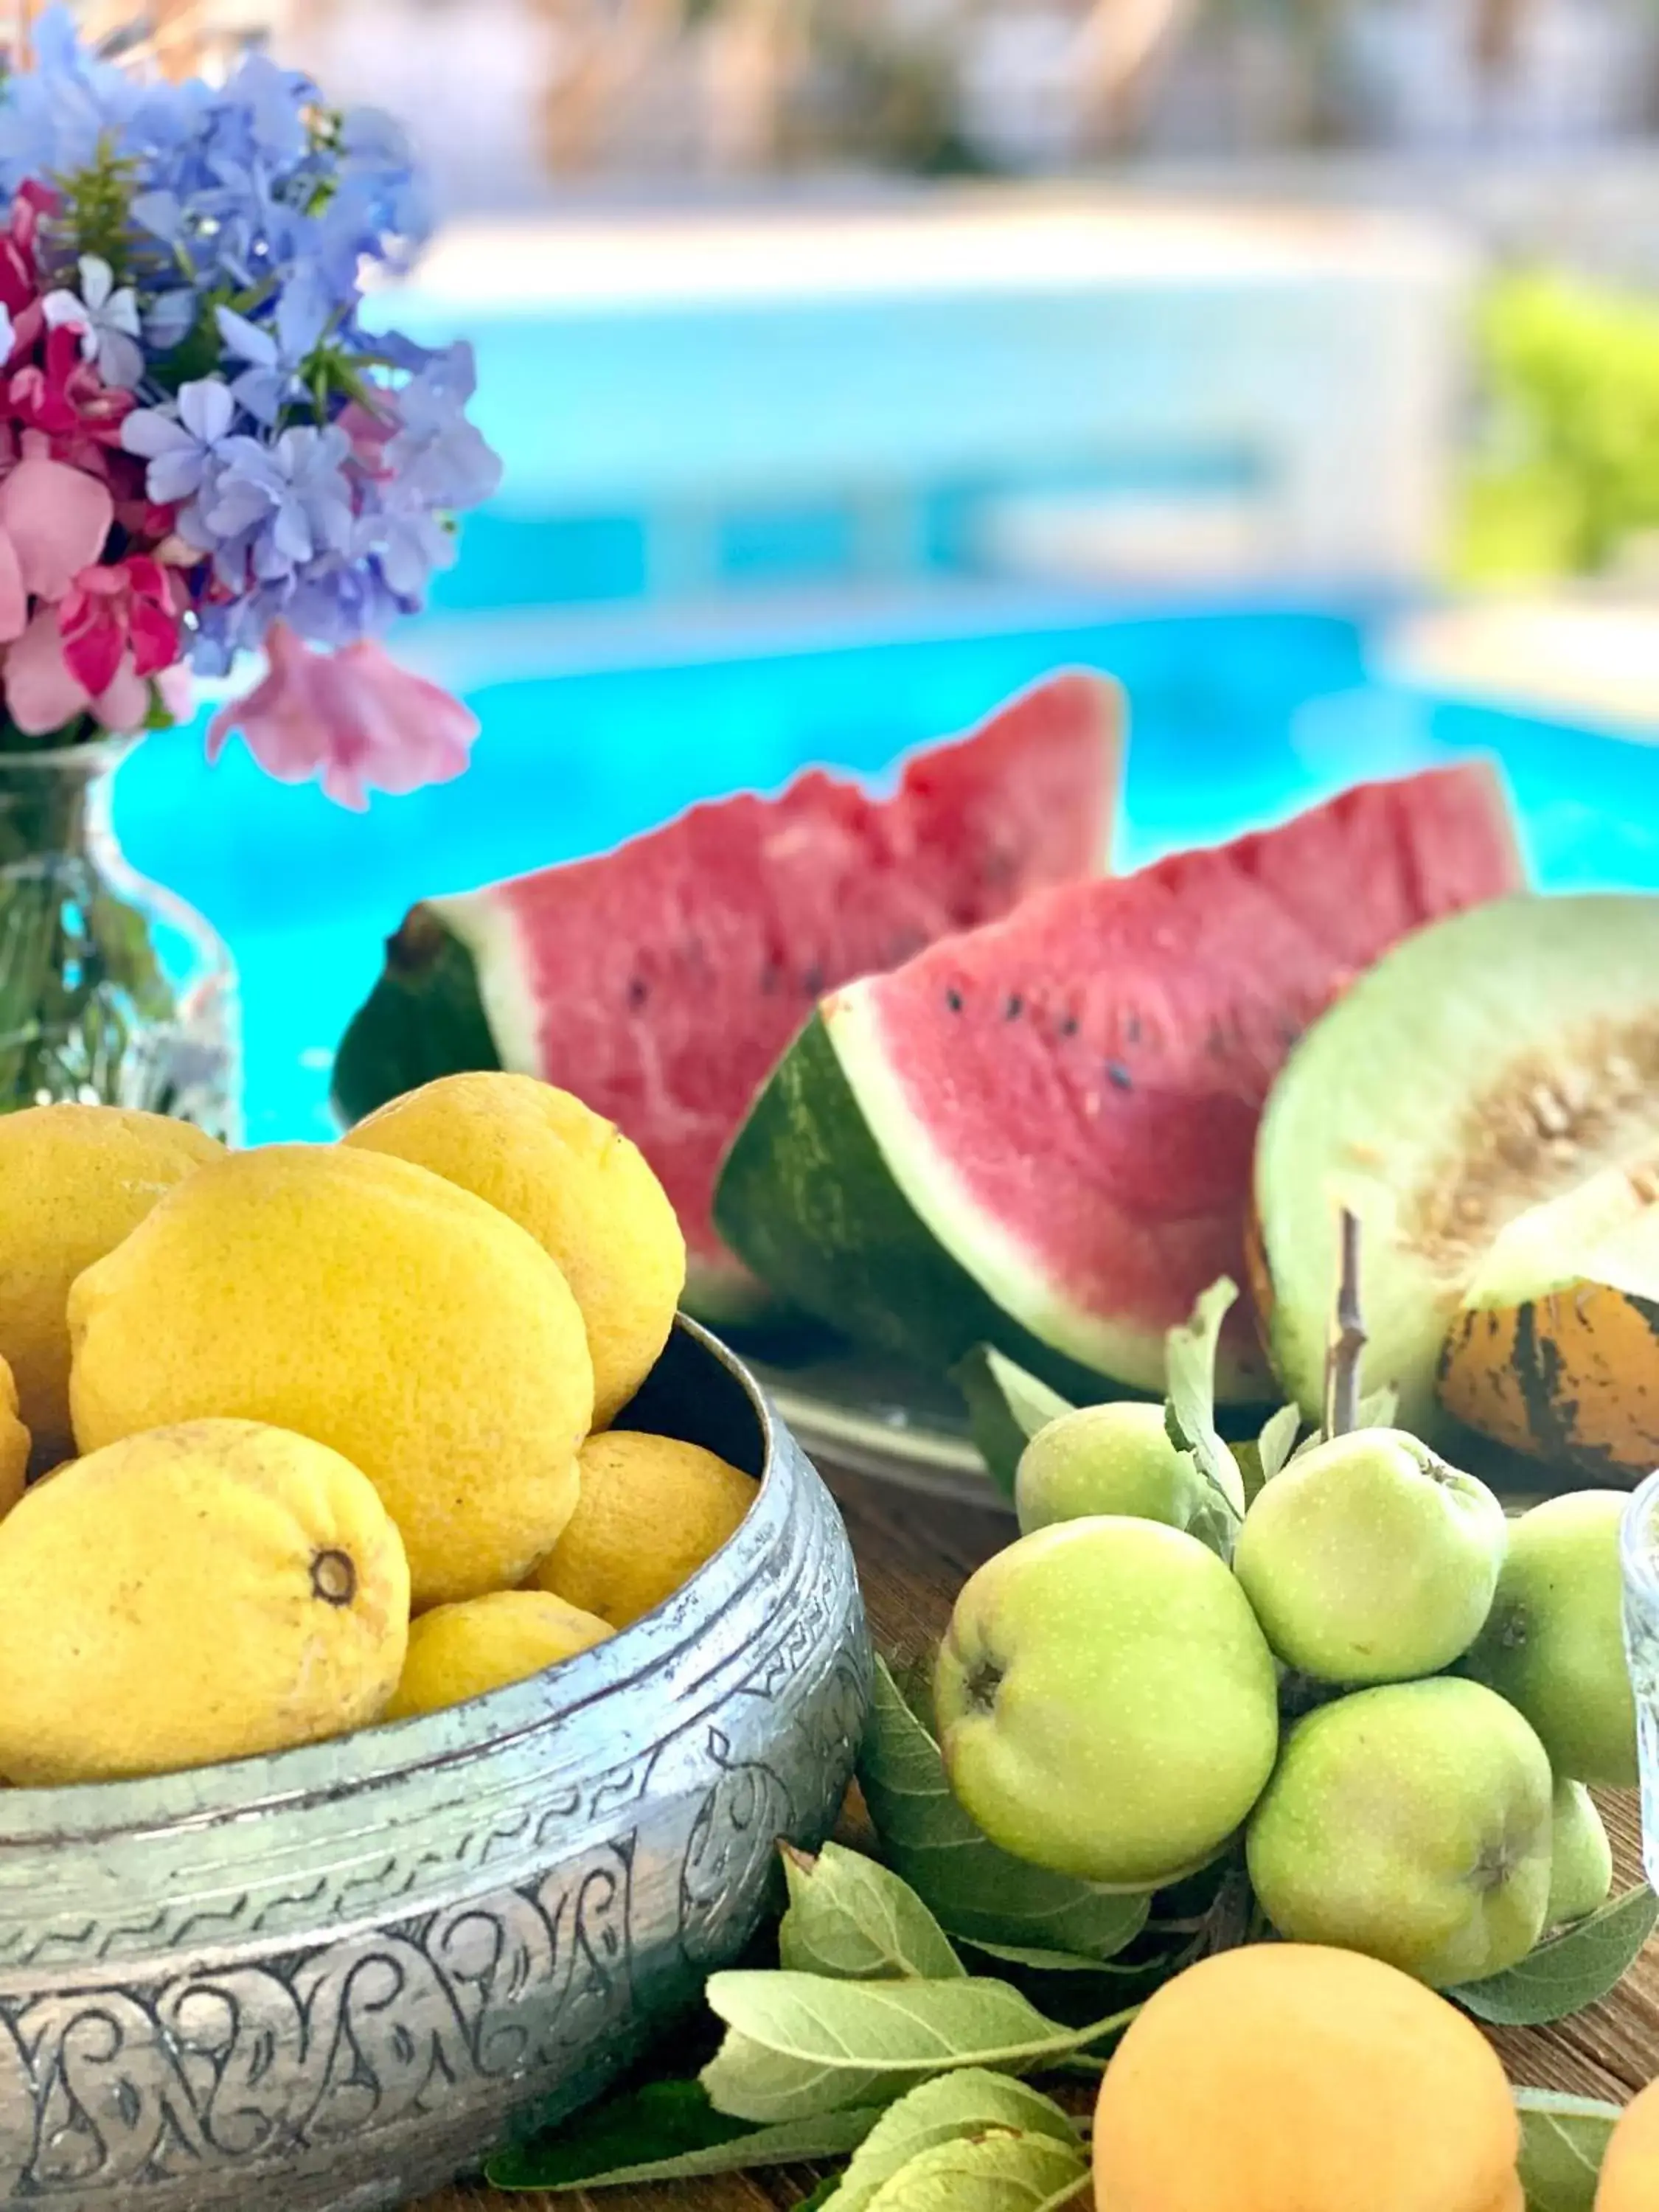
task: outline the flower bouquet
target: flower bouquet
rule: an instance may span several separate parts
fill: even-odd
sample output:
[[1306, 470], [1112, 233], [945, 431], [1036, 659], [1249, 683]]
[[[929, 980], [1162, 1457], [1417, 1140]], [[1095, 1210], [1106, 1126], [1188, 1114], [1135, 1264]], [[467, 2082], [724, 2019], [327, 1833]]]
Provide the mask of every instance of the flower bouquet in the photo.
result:
[[429, 228], [423, 188], [398, 125], [375, 110], [331, 111], [307, 78], [254, 56], [222, 87], [142, 80], [82, 50], [65, 12], [56, 9], [38, 24], [35, 66], [0, 85], [0, 1110], [68, 1097], [117, 1101], [234, 1127], [238, 1078], [234, 991], [227, 955], [199, 918], [126, 871], [107, 832], [107, 770], [125, 743], [190, 714], [192, 674], [225, 678], [246, 654], [264, 652], [264, 680], [210, 724], [210, 754], [238, 727], [265, 769], [361, 807], [370, 787], [401, 792], [462, 771], [477, 726], [463, 706], [398, 668], [374, 640], [393, 619], [422, 605], [432, 572], [454, 559], [454, 516], [495, 489], [500, 466], [465, 412], [475, 383], [470, 347], [431, 350], [362, 322], [364, 272], [404, 264]]

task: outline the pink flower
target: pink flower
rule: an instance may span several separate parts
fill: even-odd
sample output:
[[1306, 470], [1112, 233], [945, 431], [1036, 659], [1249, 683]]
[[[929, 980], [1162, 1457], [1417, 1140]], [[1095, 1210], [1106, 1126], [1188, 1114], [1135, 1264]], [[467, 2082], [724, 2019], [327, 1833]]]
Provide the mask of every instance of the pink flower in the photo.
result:
[[111, 566], [89, 566], [79, 571], [57, 611], [65, 665], [91, 698], [107, 691], [130, 653], [134, 676], [143, 678], [171, 665], [179, 656], [180, 639], [165, 571], [153, 557], [135, 555]]
[[40, 215], [55, 210], [58, 196], [46, 188], [26, 180], [13, 197], [5, 228], [0, 234], [0, 302], [11, 319], [14, 341], [12, 356], [33, 345], [44, 325], [44, 311], [40, 304], [41, 289], [35, 250], [35, 239]]
[[106, 448], [119, 448], [122, 421], [137, 403], [132, 392], [104, 386], [93, 363], [82, 358], [79, 331], [66, 325], [47, 330], [40, 362], [28, 362], [12, 374], [6, 389], [10, 407], [23, 428], [26, 452], [30, 448], [30, 432], [46, 441], [51, 455], [99, 476], [107, 472]]
[[216, 759], [232, 731], [239, 726], [260, 766], [280, 781], [304, 782], [320, 769], [324, 792], [343, 805], [362, 810], [370, 787], [401, 793], [463, 774], [479, 728], [476, 716], [442, 690], [398, 668], [374, 641], [363, 640], [329, 653], [313, 653], [286, 624], [276, 623], [265, 638], [270, 672], [248, 696], [219, 712], [209, 727], [208, 756]]
[[22, 635], [7, 647], [1, 673], [7, 708], [17, 727], [30, 734], [46, 734], [89, 712], [110, 731], [133, 732], [142, 727], [150, 709], [153, 685], [175, 720], [188, 710], [188, 675], [179, 663], [145, 676], [138, 673], [131, 647], [124, 651], [109, 684], [94, 696], [68, 666], [58, 606], [40, 606]]
[[0, 642], [19, 638], [26, 628], [30, 599], [54, 602], [64, 597], [78, 574], [99, 561], [113, 520], [113, 504], [107, 489], [101, 482], [60, 462], [41, 458], [25, 458], [0, 483]]

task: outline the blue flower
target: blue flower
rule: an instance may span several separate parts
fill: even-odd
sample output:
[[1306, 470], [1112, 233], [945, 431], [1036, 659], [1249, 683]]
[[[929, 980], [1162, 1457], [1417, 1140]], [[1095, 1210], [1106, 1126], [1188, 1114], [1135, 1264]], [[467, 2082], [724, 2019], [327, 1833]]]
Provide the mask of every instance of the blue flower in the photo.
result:
[[465, 412], [476, 388], [476, 369], [471, 345], [459, 341], [433, 357], [403, 387], [395, 398], [398, 428], [385, 447], [385, 460], [402, 492], [434, 507], [451, 509], [471, 507], [490, 497], [498, 488], [501, 471], [500, 460]]
[[332, 316], [332, 307], [316, 270], [301, 267], [281, 292], [271, 324], [258, 324], [222, 305], [216, 311], [217, 326], [228, 354], [250, 364], [234, 380], [231, 388], [239, 404], [261, 424], [274, 425], [289, 399], [304, 392], [297, 373], [317, 346]]
[[[350, 443], [340, 428], [299, 426], [283, 432], [271, 447], [247, 436], [231, 437], [218, 448], [198, 501], [204, 532], [221, 579], [234, 589], [249, 575], [267, 583], [289, 577], [320, 555], [342, 555], [349, 549], [355, 525], [351, 491], [343, 470]], [[180, 516], [180, 532], [201, 543]]]
[[101, 380], [107, 385], [131, 391], [144, 376], [144, 354], [138, 341], [141, 326], [136, 293], [131, 286], [117, 288], [109, 262], [98, 256], [82, 255], [79, 260], [80, 293], [60, 288], [46, 293], [41, 303], [46, 322], [52, 326], [68, 325], [80, 330], [83, 357], [96, 361]]
[[[176, 505], [196, 498], [228, 441], [236, 410], [233, 395], [222, 379], [216, 376], [183, 384], [174, 404], [133, 410], [120, 426], [124, 449], [147, 459], [146, 484], [149, 497], [158, 504]], [[214, 541], [210, 538], [203, 548], [210, 550]]]

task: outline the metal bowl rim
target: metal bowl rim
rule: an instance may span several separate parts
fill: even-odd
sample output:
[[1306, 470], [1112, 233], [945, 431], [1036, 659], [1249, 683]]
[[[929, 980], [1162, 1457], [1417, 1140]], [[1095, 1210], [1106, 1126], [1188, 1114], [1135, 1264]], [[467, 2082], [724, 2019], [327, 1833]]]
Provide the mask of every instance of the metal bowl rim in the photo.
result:
[[[594, 1648], [526, 1679], [438, 1712], [365, 1728], [297, 1748], [137, 1778], [50, 1787], [0, 1788], [0, 1844], [35, 1844], [54, 1834], [77, 1844], [98, 1834], [169, 1828], [269, 1812], [353, 1790], [392, 1786], [419, 1770], [484, 1757], [514, 1738], [542, 1732], [624, 1690], [700, 1639], [708, 1616], [704, 1608], [671, 1644], [664, 1640], [665, 1617], [697, 1593], [713, 1600], [723, 1583], [735, 1593], [749, 1579], [741, 1565], [747, 1552], [765, 1550], [771, 1539], [767, 1507], [776, 1507], [782, 1428], [747, 1366], [709, 1331], [682, 1313], [675, 1328], [731, 1376], [743, 1390], [758, 1429], [763, 1462], [754, 1504], [736, 1531], [680, 1588], [646, 1615]], [[357, 1771], [343, 1775], [340, 1758], [346, 1745], [363, 1747]], [[638, 1662], [618, 1678], [614, 1669], [631, 1658]], [[550, 1684], [557, 1680], [562, 1694], [550, 1697]]]

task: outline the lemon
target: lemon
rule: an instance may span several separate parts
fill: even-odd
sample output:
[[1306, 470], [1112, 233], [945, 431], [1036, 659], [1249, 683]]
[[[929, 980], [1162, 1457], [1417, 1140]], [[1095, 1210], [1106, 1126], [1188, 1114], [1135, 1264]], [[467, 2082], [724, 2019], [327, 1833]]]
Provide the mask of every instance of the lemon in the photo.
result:
[[671, 1596], [735, 1532], [757, 1493], [756, 1481], [701, 1447], [669, 1438], [629, 1431], [611, 1431], [590, 1438], [580, 1455], [580, 1493], [575, 1511], [559, 1542], [531, 1577], [534, 1587], [554, 1593], [620, 1629]]
[[149, 1774], [298, 1746], [368, 1724], [377, 1717], [398, 1680], [408, 1635], [409, 1575], [400, 1538], [368, 1479], [336, 1453], [298, 1435], [240, 1420], [205, 1420], [137, 1435], [65, 1467], [0, 1522], [0, 1773], [15, 1784], [53, 1784]]
[[576, 1501], [576, 1452], [590, 1425], [593, 1378], [580, 1312], [559, 1269], [525, 1230], [473, 1195], [411, 1164], [362, 1151], [287, 1145], [229, 1157], [204, 1169], [162, 1201], [125, 1243], [76, 1280], [70, 1298], [75, 1433], [84, 1451], [149, 1427], [219, 1414], [289, 1427], [341, 1452], [373, 1480], [404, 1540], [417, 1607], [519, 1583], [561, 1534]]
[[606, 1623], [543, 1591], [503, 1591], [438, 1607], [420, 1616], [412, 1625], [402, 1678], [383, 1718], [389, 1722], [452, 1706], [534, 1674], [594, 1645], [613, 1633]]
[[11, 1370], [3, 1358], [0, 1358], [0, 1516], [10, 1510], [23, 1493], [32, 1446], [30, 1432], [18, 1417], [18, 1395]]
[[203, 1163], [223, 1158], [223, 1146], [187, 1122], [113, 1107], [64, 1103], [25, 1109], [0, 1117], [0, 1352], [14, 1371], [22, 1419], [42, 1449], [67, 1450], [71, 1435], [68, 1395], [70, 1355], [65, 1312], [70, 1286], [82, 1270], [116, 1247], [164, 1194]]
[[605, 1428], [637, 1390], [664, 1348], [685, 1280], [686, 1248], [672, 1206], [642, 1154], [619, 1130], [572, 1095], [524, 1075], [478, 1072], [445, 1077], [390, 1103], [356, 1127], [343, 1142], [413, 1161], [469, 1190], [514, 1218], [544, 1247], [563, 1271], [581, 1310], [595, 1369], [594, 1426]]

